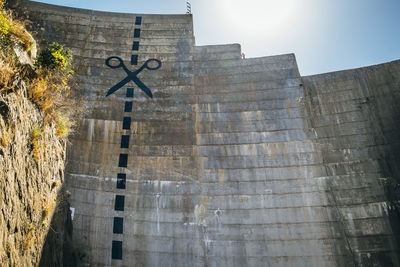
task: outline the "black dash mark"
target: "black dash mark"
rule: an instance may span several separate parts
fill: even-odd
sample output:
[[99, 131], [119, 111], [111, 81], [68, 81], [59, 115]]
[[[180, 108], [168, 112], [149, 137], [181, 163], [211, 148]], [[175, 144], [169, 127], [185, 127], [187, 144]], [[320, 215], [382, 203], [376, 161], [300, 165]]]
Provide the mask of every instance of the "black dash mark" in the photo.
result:
[[120, 211], [124, 211], [124, 202], [125, 196], [121, 195], [116, 195], [115, 204], [115, 210]]
[[121, 144], [120, 148], [129, 148], [129, 144], [130, 136], [128, 135], [122, 135], [121, 140]]
[[126, 187], [126, 174], [122, 173], [118, 173], [117, 176], [117, 188], [120, 189], [125, 189]]
[[118, 166], [121, 167], [125, 167], [125, 168], [127, 167], [128, 155], [129, 154], [120, 154], [119, 157], [119, 162]]
[[131, 125], [131, 117], [124, 117], [123, 120], [123, 129], [125, 130], [129, 130]]
[[134, 51], [138, 51], [139, 49], [139, 42], [138, 41], [134, 41], [132, 46], [132, 50]]
[[113, 233], [116, 234], [123, 234], [123, 218], [119, 217], [114, 217], [113, 229]]
[[132, 112], [133, 101], [132, 103], [132, 101], [128, 101], [126, 102], [125, 103], [124, 112]]
[[141, 30], [137, 28], [135, 29], [134, 30], [134, 38], [140, 38]]
[[141, 25], [142, 21], [142, 17], [138, 16], [137, 18], [136, 16], [135, 25]]
[[138, 59], [138, 55], [131, 55], [131, 65], [137, 65]]
[[122, 260], [122, 241], [112, 241], [112, 259], [117, 259]]
[[127, 90], [126, 97], [130, 97], [130, 98], [134, 97], [134, 88], [127, 88]]

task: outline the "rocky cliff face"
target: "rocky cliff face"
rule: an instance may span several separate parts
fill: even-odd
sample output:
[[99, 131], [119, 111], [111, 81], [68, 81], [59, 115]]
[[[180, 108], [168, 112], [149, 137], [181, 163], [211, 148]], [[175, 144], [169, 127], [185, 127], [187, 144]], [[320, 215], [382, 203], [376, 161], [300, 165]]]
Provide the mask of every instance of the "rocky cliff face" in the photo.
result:
[[[27, 99], [26, 90], [22, 84], [19, 91], [0, 96], [1, 111], [0, 124], [2, 131], [0, 151], [0, 243], [2, 247], [0, 254], [2, 266], [35, 265], [39, 262], [41, 252], [49, 227], [52, 216], [58, 203], [57, 197], [60, 185], [63, 181], [65, 156], [65, 141], [61, 140], [56, 136], [55, 127], [48, 127], [42, 128], [43, 116], [34, 104]], [[33, 142], [38, 142], [39, 151], [33, 149]], [[40, 131], [39, 136], [35, 137], [34, 131]]]
[[[35, 72], [33, 64], [36, 48], [22, 45], [12, 37], [15, 33], [10, 34], [5, 26], [15, 30], [16, 24], [8, 17], [9, 13], [3, 10], [2, 1], [0, 1], [2, 19], [1, 23], [0, 54], [0, 221], [0, 266], [62, 266], [64, 253], [72, 260], [71, 250], [63, 250], [65, 240], [68, 240], [71, 227], [66, 227], [70, 221], [67, 215], [69, 206], [62, 188], [64, 177], [65, 154], [67, 138], [58, 132], [57, 125], [38, 103], [33, 100], [31, 87]], [[28, 39], [32, 37], [26, 32], [22, 32]], [[29, 44], [35, 44], [34, 40], [30, 39]]]

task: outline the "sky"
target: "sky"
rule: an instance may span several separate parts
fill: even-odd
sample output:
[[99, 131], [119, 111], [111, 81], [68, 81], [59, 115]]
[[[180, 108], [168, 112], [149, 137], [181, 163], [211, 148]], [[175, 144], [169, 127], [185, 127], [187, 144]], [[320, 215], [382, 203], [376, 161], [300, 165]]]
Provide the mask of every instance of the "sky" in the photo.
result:
[[[239, 43], [246, 58], [259, 57], [291, 53], [295, 53], [297, 63], [302, 76], [361, 67], [400, 59], [400, 0], [189, 0], [193, 16], [196, 45], [205, 45]], [[166, 14], [186, 14], [186, 0], [49, 0], [35, 0], [46, 3], [96, 10], [129, 13]]]

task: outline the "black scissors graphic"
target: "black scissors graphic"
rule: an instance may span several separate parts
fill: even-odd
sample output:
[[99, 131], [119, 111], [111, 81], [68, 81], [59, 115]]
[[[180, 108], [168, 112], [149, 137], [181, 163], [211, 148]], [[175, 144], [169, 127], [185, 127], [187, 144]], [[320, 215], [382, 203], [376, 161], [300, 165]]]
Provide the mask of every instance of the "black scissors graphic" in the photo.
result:
[[[113, 56], [106, 59], [105, 64], [109, 67], [113, 69], [120, 68], [121, 66], [128, 76], [122, 80], [118, 83], [109, 89], [106, 95], [106, 97], [113, 93], [122, 87], [130, 81], [132, 81], [140, 88], [151, 98], [153, 97], [151, 90], [141, 81], [140, 80], [137, 76], [140, 72], [146, 68], [146, 69], [151, 70], [155, 70], [159, 69], [162, 65], [161, 61], [157, 59], [151, 58], [153, 59], [148, 59], [140, 68], [135, 71], [130, 71], [125, 65], [123, 61], [120, 57], [114, 56]], [[116, 65], [112, 65], [110, 61], [115, 60], [120, 62]], [[153, 67], [149, 66], [150, 62], [155, 62], [157, 66]]]

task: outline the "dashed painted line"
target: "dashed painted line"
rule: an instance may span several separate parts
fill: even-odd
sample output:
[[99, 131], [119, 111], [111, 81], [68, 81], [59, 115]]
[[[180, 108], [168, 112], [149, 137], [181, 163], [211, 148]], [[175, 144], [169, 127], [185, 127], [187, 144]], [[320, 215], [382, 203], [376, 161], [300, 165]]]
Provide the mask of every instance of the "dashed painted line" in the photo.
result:
[[[112, 249], [111, 253], [112, 259], [118, 260], [122, 260], [123, 255], [122, 253], [123, 245], [123, 241], [112, 240]], [[119, 216], [115, 216], [113, 222], [113, 234], [117, 234], [122, 235], [124, 226], [124, 218]], [[125, 209], [125, 197], [122, 193], [115, 196], [115, 201], [114, 210], [123, 212]], [[117, 178], [116, 189], [126, 190], [126, 173], [118, 173]], [[141, 32], [140, 27], [142, 23], [142, 16], [137, 16], [135, 20], [135, 26], [133, 36], [135, 38], [140, 38]], [[129, 149], [130, 139], [129, 133], [125, 133], [121, 135], [120, 149]], [[118, 167], [123, 168], [127, 168], [128, 162], [128, 153], [119, 153]], [[131, 116], [128, 114], [124, 114], [122, 126], [122, 130], [130, 131], [131, 127]], [[125, 113], [131, 113], [133, 106], [133, 101], [129, 100], [125, 101], [124, 110]], [[126, 98], [130, 99], [134, 97], [134, 88], [127, 88], [126, 94]], [[131, 65], [137, 65], [138, 61], [138, 54], [131, 54]], [[132, 51], [139, 51], [139, 40], [134, 40], [132, 46]]]

